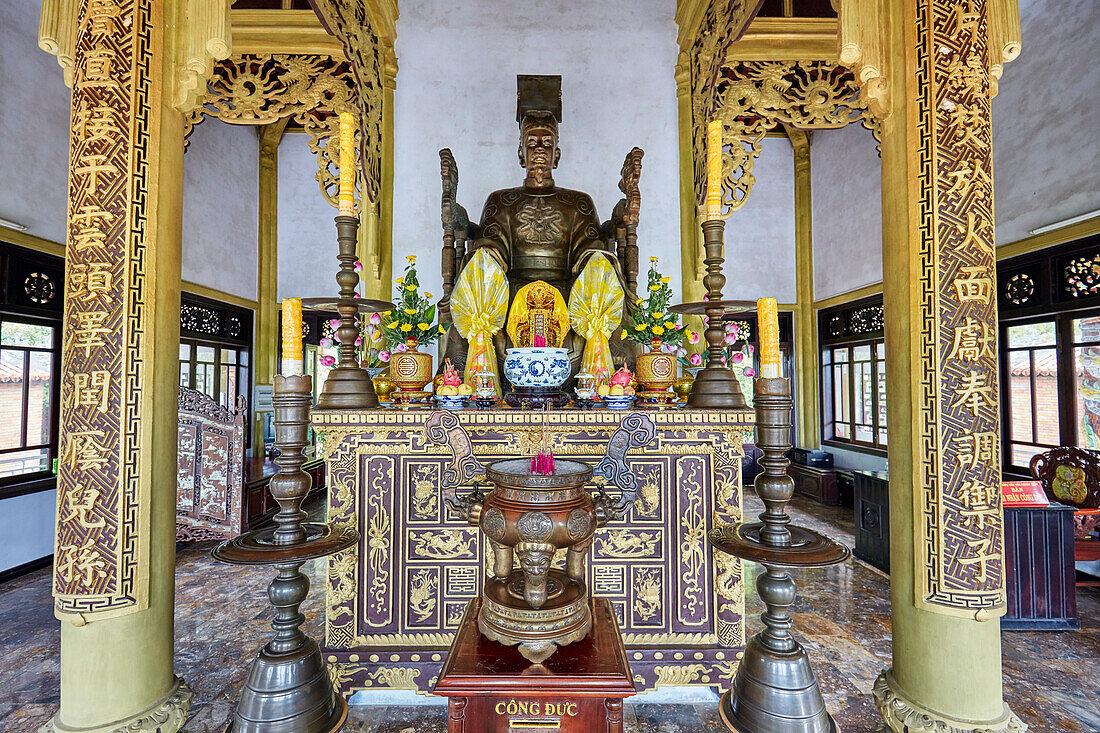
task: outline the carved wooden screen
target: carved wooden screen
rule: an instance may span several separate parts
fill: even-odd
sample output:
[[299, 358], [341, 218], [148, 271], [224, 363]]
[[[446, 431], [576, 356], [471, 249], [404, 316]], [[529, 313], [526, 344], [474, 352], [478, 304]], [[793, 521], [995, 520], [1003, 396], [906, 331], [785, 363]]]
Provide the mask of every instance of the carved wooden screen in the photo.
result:
[[239, 396], [235, 410], [226, 409], [207, 396], [195, 390], [181, 386], [179, 396], [177, 498], [177, 541], [187, 541], [230, 538], [243, 531], [243, 469], [245, 398]]

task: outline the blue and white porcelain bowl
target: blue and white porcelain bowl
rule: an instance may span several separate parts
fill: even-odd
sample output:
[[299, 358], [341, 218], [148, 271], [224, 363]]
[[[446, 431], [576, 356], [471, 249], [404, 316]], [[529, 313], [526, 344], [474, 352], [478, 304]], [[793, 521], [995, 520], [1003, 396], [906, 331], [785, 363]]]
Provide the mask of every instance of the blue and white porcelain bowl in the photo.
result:
[[602, 398], [606, 403], [608, 409], [613, 410], [622, 410], [630, 408], [633, 404], [635, 400], [635, 395], [609, 395]]
[[462, 409], [465, 405], [466, 401], [468, 397], [460, 395], [454, 396], [449, 396], [435, 395], [434, 398], [442, 409]]
[[517, 387], [534, 387], [557, 388], [564, 384], [569, 377], [570, 369], [567, 349], [550, 347], [519, 347], [508, 349], [504, 364], [504, 374], [511, 384]]

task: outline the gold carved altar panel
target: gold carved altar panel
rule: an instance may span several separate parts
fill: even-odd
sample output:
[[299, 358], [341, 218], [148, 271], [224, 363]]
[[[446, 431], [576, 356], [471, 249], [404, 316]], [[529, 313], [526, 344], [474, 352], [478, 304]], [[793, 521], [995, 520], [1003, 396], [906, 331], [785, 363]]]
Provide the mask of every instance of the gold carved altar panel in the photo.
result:
[[[477, 528], [462, 523], [441, 499], [441, 478], [452, 457], [448, 449], [429, 444], [423, 430], [429, 411], [315, 411], [312, 423], [322, 438], [328, 471], [330, 523], [360, 531], [358, 549], [336, 555], [329, 562], [324, 650], [342, 692], [378, 687], [429, 690], [468, 602], [479, 595], [492, 557]], [[596, 533], [586, 581], [594, 594], [609, 599], [616, 613], [640, 689], [666, 684], [728, 685], [744, 642], [744, 592], [739, 561], [724, 555], [716, 556], [705, 542], [706, 532], [717, 523], [740, 520], [743, 441], [752, 438], [752, 412], [670, 410], [648, 413], [657, 427], [657, 441], [627, 457], [639, 480], [639, 497], [624, 521], [613, 522]], [[537, 413], [515, 410], [458, 412], [482, 463], [536, 452], [545, 419], [551, 432], [555, 455], [595, 463], [602, 457], [608, 439], [626, 413], [566, 410]]]

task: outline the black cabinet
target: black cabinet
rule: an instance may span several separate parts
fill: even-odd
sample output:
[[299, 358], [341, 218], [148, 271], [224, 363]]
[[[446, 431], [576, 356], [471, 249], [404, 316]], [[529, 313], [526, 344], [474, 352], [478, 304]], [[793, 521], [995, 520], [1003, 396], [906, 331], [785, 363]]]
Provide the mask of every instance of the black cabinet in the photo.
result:
[[831, 469], [825, 469], [815, 468], [795, 463], [791, 463], [788, 468], [788, 473], [795, 482], [795, 492], [823, 504], [832, 506], [841, 505], [837, 482], [836, 472]]
[[1005, 507], [1004, 512], [1004, 530], [1007, 613], [1001, 620], [1001, 629], [1064, 630], [1080, 628], [1076, 605], [1073, 523], [1074, 509], [1053, 502], [1049, 507]]
[[890, 572], [889, 518], [889, 493], [888, 472], [876, 471], [855, 471], [853, 475], [854, 483], [855, 556], [887, 573]]

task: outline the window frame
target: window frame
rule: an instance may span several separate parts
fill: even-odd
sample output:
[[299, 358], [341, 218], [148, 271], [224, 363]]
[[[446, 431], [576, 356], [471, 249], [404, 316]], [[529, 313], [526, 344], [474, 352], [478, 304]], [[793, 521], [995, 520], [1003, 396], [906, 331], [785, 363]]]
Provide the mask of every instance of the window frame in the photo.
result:
[[[1058, 394], [1059, 418], [1058, 422], [1059, 440], [1057, 445], [1038, 442], [1035, 384], [1035, 374], [1032, 375], [1032, 394], [1031, 409], [1034, 440], [1022, 444], [1048, 449], [1061, 446], [1077, 445], [1077, 410], [1075, 368], [1077, 344], [1073, 336], [1073, 322], [1080, 319], [1100, 318], [1100, 307], [1066, 309], [1023, 317], [1002, 319], [999, 324], [1000, 347], [998, 360], [1001, 394], [1001, 411], [1002, 471], [1014, 475], [1030, 475], [1030, 467], [1013, 464], [1011, 447], [1014, 442], [1011, 430], [1011, 411], [1010, 354], [1022, 351], [1053, 348], [1056, 354], [1057, 364], [1056, 386]], [[1017, 326], [1048, 322], [1054, 323], [1055, 344], [1051, 346], [1009, 348], [1008, 343], [1008, 329]]]
[[[49, 326], [54, 329], [51, 402], [50, 424], [51, 434], [49, 469], [42, 471], [0, 478], [0, 500], [52, 490], [57, 486], [54, 464], [59, 455], [60, 436], [61, 364], [61, 347], [63, 343], [64, 259], [46, 252], [18, 245], [0, 237], [0, 318], [18, 322]], [[48, 301], [36, 300], [25, 286], [24, 278], [34, 273], [42, 273], [55, 285]]]
[[[61, 382], [62, 321], [51, 318], [11, 312], [7, 309], [0, 309], [0, 330], [5, 322], [48, 327], [52, 329], [53, 336], [50, 348], [11, 346], [0, 346], [0, 348], [21, 350], [27, 353], [51, 353], [51, 388], [49, 412], [50, 440], [46, 443], [27, 447], [27, 408], [29, 393], [29, 379], [23, 378], [23, 414], [21, 428], [21, 446], [0, 450], [0, 457], [8, 453], [47, 448], [47, 468], [37, 471], [0, 477], [0, 498], [8, 498], [53, 488], [56, 475], [56, 462], [59, 456], [59, 425]], [[24, 378], [29, 370], [29, 359], [24, 360]]]
[[[885, 343], [883, 338], [879, 337], [838, 344], [827, 344], [821, 347], [821, 383], [820, 396], [822, 443], [831, 446], [885, 455], [887, 451], [887, 444], [879, 442], [880, 431], [888, 435], [888, 425], [880, 424], [881, 405], [878, 392], [879, 378], [885, 378], [885, 359], [878, 356], [879, 346]], [[846, 389], [852, 414], [848, 421], [843, 421], [851, 430], [851, 438], [838, 438], [835, 433], [836, 417], [836, 406], [834, 401], [831, 410], [827, 410], [826, 399], [834, 397], [835, 389], [825, 390], [824, 372], [827, 366], [831, 373], [838, 364], [848, 364], [848, 372]], [[857, 403], [856, 386], [856, 364], [871, 363], [870, 379], [873, 386], [871, 397], [871, 423], [856, 422], [855, 407]], [[857, 427], [871, 427], [872, 441], [863, 441], [855, 437]], [[855, 349], [866, 345], [870, 352], [870, 360], [855, 360]], [[840, 349], [848, 349], [847, 361], [837, 362], [835, 352]], [[834, 425], [831, 437], [826, 437], [826, 425]], [[829, 351], [829, 364], [825, 363], [823, 355]], [[827, 413], [831, 418], [826, 422]]]
[[[882, 402], [879, 397], [879, 382], [885, 380], [887, 355], [884, 334], [884, 323], [880, 323], [878, 328], [868, 328], [862, 320], [869, 309], [879, 309], [884, 320], [883, 295], [876, 295], [818, 311], [818, 365], [819, 435], [821, 445], [883, 457], [887, 456], [889, 437], [889, 425], [880, 421]], [[872, 385], [870, 423], [856, 423], [856, 365], [866, 362], [855, 358], [855, 349], [863, 346], [869, 347]], [[838, 421], [835, 399], [835, 368], [840, 362], [848, 365], [847, 383], [845, 387], [851, 408], [850, 419], [842, 422], [851, 430], [850, 438], [837, 437], [835, 427]], [[871, 441], [859, 440], [856, 436], [856, 426], [871, 427], [872, 435]], [[835, 357], [837, 349], [848, 349], [847, 361], [838, 362]], [[885, 433], [887, 443], [880, 442], [880, 436]], [[884, 356], [879, 356], [880, 345]], [[826, 367], [830, 374], [826, 380]]]
[[[1011, 462], [1010, 401], [1004, 397], [1010, 393], [1007, 329], [1013, 326], [1046, 321], [1055, 321], [1055, 347], [1058, 364], [1057, 385], [1059, 409], [1059, 445], [1077, 445], [1077, 408], [1075, 374], [1075, 347], [1072, 326], [1074, 320], [1100, 316], [1100, 292], [1076, 292], [1068, 286], [1067, 267], [1073, 260], [1084, 257], [1095, 257], [1100, 251], [1100, 234], [1094, 234], [1080, 239], [1002, 260], [997, 263], [998, 332], [999, 339], [998, 366], [1001, 393], [1001, 468], [1006, 475], [1030, 477], [1030, 466], [1017, 466]], [[1014, 281], [1024, 279], [1025, 287], [1013, 289]], [[1038, 447], [1046, 444], [1029, 443]]]

